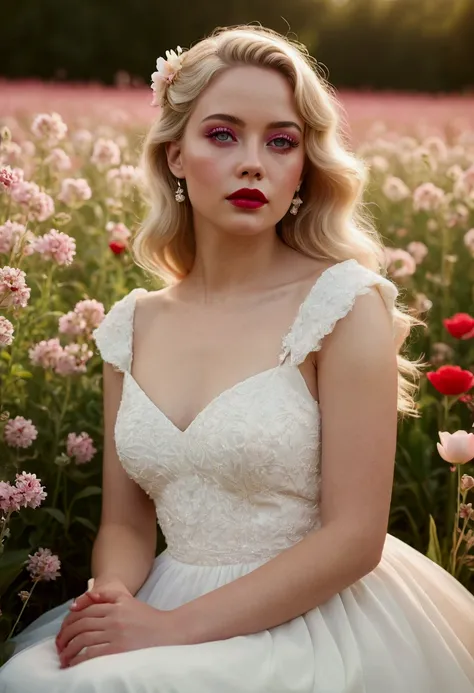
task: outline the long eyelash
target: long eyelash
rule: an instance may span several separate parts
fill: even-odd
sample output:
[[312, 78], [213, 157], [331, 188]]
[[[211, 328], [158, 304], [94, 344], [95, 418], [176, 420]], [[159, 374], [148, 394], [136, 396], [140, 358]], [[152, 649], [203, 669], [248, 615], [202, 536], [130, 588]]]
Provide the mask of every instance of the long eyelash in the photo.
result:
[[216, 134], [223, 132], [230, 135], [232, 137], [234, 137], [233, 133], [227, 128], [223, 127], [216, 127], [212, 129], [207, 133], [206, 132], [206, 137], [211, 138]]
[[286, 134], [282, 134], [274, 137], [273, 136], [271, 140], [268, 140], [271, 142], [277, 139], [283, 139], [287, 141], [290, 145], [292, 148], [299, 146], [299, 143], [290, 136]]

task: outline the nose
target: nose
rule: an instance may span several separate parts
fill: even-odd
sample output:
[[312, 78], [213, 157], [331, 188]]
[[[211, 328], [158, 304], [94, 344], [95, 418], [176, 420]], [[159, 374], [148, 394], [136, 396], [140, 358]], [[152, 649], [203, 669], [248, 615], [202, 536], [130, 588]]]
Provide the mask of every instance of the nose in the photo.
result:
[[262, 154], [259, 150], [257, 144], [249, 143], [242, 151], [243, 155], [238, 166], [238, 177], [245, 177], [261, 179], [266, 174], [262, 160]]

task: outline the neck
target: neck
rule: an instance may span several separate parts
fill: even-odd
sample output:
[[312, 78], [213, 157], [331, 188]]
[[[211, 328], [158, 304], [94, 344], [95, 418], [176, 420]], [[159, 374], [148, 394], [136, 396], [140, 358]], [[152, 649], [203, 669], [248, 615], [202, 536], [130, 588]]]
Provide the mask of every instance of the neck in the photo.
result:
[[277, 235], [274, 227], [254, 235], [232, 235], [216, 230], [203, 233], [196, 233], [196, 254], [194, 264], [186, 279], [187, 288], [192, 290], [193, 298], [201, 303], [214, 303], [229, 299], [231, 300], [245, 294], [251, 294], [268, 285], [277, 274], [281, 259], [288, 249]]

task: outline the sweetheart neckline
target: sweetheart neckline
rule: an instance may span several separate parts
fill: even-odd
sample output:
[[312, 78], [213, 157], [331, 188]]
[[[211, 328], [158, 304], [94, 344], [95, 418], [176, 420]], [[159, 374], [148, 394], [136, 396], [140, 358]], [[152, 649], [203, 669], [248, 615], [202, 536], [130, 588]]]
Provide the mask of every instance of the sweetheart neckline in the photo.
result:
[[224, 398], [234, 393], [240, 388], [245, 386], [251, 383], [258, 378], [282, 371], [285, 366], [289, 369], [296, 371], [296, 374], [304, 386], [304, 391], [300, 393], [303, 399], [306, 399], [319, 413], [319, 401], [314, 399], [302, 374], [298, 366], [284, 363], [269, 368], [251, 375], [220, 392], [213, 398], [198, 412], [185, 429], [182, 429], [173, 422], [169, 417], [149, 396], [143, 389], [129, 371], [125, 371], [125, 377], [127, 377], [133, 382], [135, 386], [153, 408], [171, 427], [179, 435], [184, 436], [197, 426], [200, 421], [204, 418], [206, 414]]

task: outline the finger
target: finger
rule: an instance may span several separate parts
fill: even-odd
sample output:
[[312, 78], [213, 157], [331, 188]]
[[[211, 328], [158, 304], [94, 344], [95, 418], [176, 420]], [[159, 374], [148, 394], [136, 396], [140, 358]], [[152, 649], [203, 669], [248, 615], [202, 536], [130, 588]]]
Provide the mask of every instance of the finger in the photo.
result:
[[70, 660], [69, 667], [74, 666], [81, 663], [94, 658], [111, 654], [115, 654], [121, 651], [109, 643], [107, 644], [103, 644], [93, 645], [85, 649], [77, 656]]
[[102, 601], [106, 601], [98, 590], [92, 590], [85, 593], [76, 598], [70, 606], [70, 610], [78, 611], [87, 607], [92, 603], [96, 603]]
[[[71, 630], [75, 628], [75, 624], [79, 624], [84, 621], [90, 623], [92, 627], [90, 629], [95, 630], [102, 629], [99, 625], [100, 621], [110, 614], [111, 609], [111, 605], [107, 604], [99, 604], [97, 605], [93, 605], [79, 613], [73, 613], [68, 616], [63, 623], [61, 629], [56, 638], [56, 647], [60, 650], [69, 642]], [[96, 624], [91, 624], [93, 620]]]
[[78, 635], [85, 632], [93, 632], [104, 631], [106, 619], [102, 618], [83, 618], [72, 624], [65, 630], [58, 645], [63, 650], [69, 643], [73, 639]]
[[79, 655], [81, 651], [84, 647], [89, 647], [93, 645], [104, 644], [108, 644], [108, 637], [105, 631], [97, 631], [93, 632], [89, 631], [89, 632], [80, 633], [72, 639], [62, 652], [60, 656], [60, 661], [62, 666], [65, 667], [69, 665], [69, 662]]

